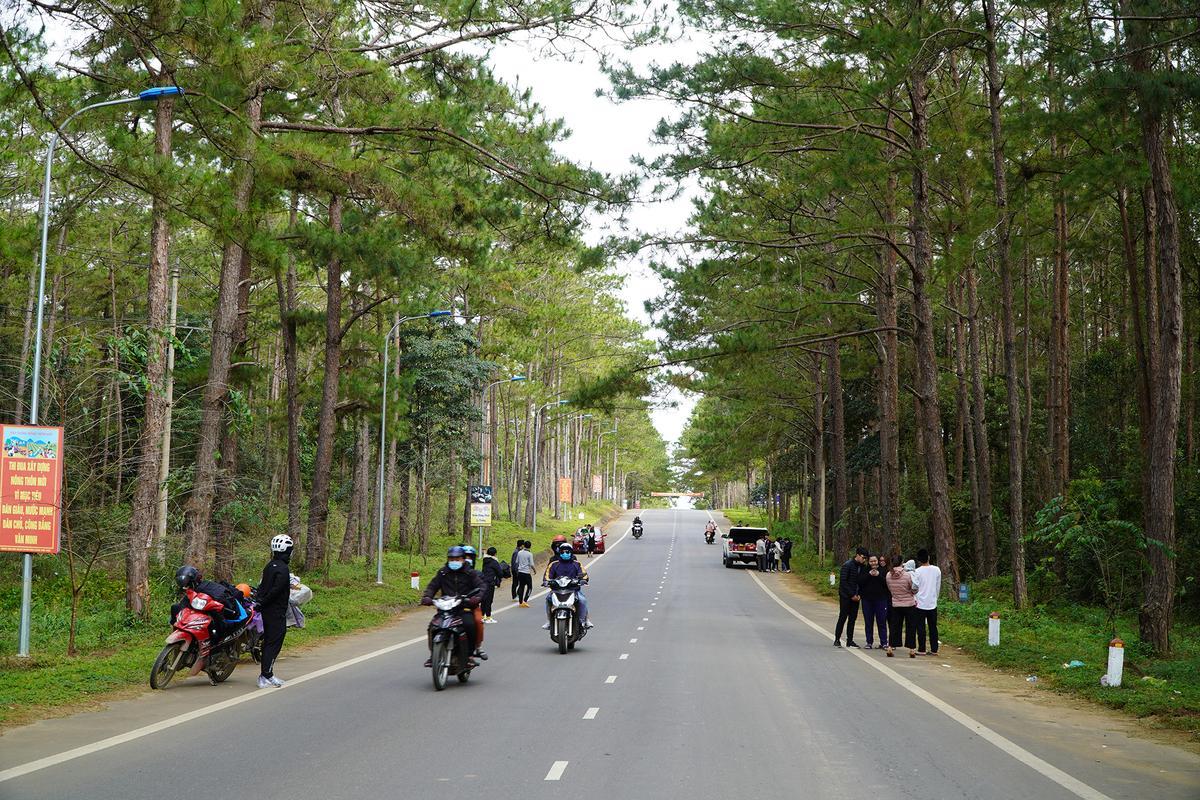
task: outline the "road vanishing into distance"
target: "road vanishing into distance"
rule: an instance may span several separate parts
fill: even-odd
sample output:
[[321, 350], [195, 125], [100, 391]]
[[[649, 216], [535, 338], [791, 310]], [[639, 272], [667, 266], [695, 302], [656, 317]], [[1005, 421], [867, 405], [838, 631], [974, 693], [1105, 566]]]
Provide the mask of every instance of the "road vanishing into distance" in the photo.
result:
[[290, 684], [274, 691], [254, 688], [256, 672], [248, 662], [218, 688], [196, 678], [89, 713], [18, 728], [0, 737], [0, 798], [7, 800], [140, 800], [153, 797], [324, 798], [662, 798], [689, 800], [832, 798], [1193, 798], [1200, 797], [1200, 756], [1129, 733], [1135, 723], [1061, 701], [1048, 705], [981, 684], [964, 658], [886, 659], [881, 653], [832, 648], [830, 607], [791, 592], [782, 577], [722, 568], [719, 546], [702, 541], [707, 512], [690, 510], [643, 511], [647, 534], [639, 541], [627, 535], [630, 513], [609, 526], [609, 554], [586, 561], [591, 577], [589, 597], [596, 627], [570, 654], [560, 656], [544, 630], [541, 595], [529, 610], [509, 606], [507, 582], [498, 595], [498, 624], [487, 626], [485, 648], [492, 658], [473, 673], [470, 683], [433, 691], [423, 634], [431, 612], [421, 609], [387, 628], [283, 657], [276, 670]]

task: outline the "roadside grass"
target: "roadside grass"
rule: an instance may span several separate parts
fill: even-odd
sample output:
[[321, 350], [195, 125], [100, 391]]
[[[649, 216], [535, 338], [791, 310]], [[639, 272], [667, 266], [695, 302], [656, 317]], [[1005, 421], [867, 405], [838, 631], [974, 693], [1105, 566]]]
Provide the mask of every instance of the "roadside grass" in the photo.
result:
[[[149, 621], [130, 617], [124, 610], [123, 564], [108, 564], [90, 579], [80, 599], [75, 656], [67, 656], [70, 607], [70, 588], [64, 556], [36, 556], [32, 614], [31, 658], [16, 658], [20, 601], [20, 558], [6, 554], [0, 560], [0, 725], [21, 724], [51, 713], [55, 709], [85, 705], [125, 691], [148, 686], [149, 669], [168, 632], [169, 607], [174, 601], [173, 566], [153, 570]], [[339, 517], [331, 534], [333, 553], [327, 572], [298, 572], [315, 594], [305, 607], [306, 628], [289, 630], [284, 656], [289, 648], [315, 644], [327, 638], [383, 625], [419, 599], [420, 591], [410, 588], [410, 572], [419, 572], [422, 587], [443, 563], [446, 548], [461, 541], [455, 535], [431, 535], [428, 558], [408, 552], [384, 552], [385, 586], [375, 585], [375, 565], [361, 560], [348, 564], [337, 564], [336, 553], [342, 522]], [[514, 522], [496, 520], [485, 536], [485, 547], [496, 545], [500, 559], [507, 560], [518, 538], [531, 539], [536, 553], [546, 549], [555, 534], [570, 535], [583, 521], [597, 523], [616, 512], [616, 505], [596, 502], [574, 509], [575, 515], [582, 510], [586, 519], [558, 520], [539, 514], [537, 534]], [[257, 583], [265, 558], [270, 531], [239, 547], [235, 581]]]
[[[939, 631], [943, 644], [954, 646], [989, 666], [1015, 676], [1037, 676], [1037, 685], [1071, 696], [1078, 697], [1142, 718], [1154, 725], [1186, 731], [1193, 741], [1200, 741], [1200, 623], [1177, 619], [1172, 634], [1174, 651], [1170, 657], [1157, 657], [1139, 641], [1136, 613], [1124, 613], [1115, 620], [1115, 634], [1125, 642], [1125, 667], [1122, 687], [1103, 687], [1099, 678], [1106, 673], [1108, 645], [1113, 635], [1105, 609], [1063, 601], [1042, 603], [1018, 612], [1013, 606], [1011, 578], [1004, 576], [968, 584], [970, 600], [961, 604], [946, 586], [939, 607]], [[836, 598], [836, 587], [830, 586], [829, 575], [841, 562], [827, 556], [825, 565], [818, 562], [816, 553], [799, 546], [803, 536], [798, 522], [782, 522], [767, 526], [765, 513], [758, 509], [735, 508], [721, 511], [729, 518], [789, 536], [796, 544], [792, 561], [793, 575], [823, 596]], [[992, 610], [1001, 614], [1001, 646], [987, 646], [987, 620]], [[1064, 667], [1074, 660], [1084, 662], [1083, 667]]]

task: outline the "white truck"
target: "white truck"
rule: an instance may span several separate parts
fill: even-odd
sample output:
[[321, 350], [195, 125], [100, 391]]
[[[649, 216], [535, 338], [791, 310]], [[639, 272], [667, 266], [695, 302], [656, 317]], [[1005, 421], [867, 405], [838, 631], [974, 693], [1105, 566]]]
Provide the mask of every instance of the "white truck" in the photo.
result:
[[746, 563], [754, 566], [757, 562], [756, 543], [760, 538], [768, 533], [767, 529], [754, 527], [731, 527], [727, 533], [721, 534], [722, 557], [724, 567], [731, 568], [737, 563]]

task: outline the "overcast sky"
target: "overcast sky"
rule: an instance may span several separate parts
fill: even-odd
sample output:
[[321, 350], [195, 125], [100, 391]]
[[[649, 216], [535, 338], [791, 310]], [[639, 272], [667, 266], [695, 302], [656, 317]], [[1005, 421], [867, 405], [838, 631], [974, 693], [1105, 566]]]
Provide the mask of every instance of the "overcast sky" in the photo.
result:
[[[655, 46], [652, 51], [629, 53], [620, 45], [594, 35], [589, 41], [596, 50], [574, 52], [570, 60], [523, 42], [512, 42], [490, 50], [489, 62], [498, 77], [522, 88], [528, 88], [549, 117], [562, 119], [571, 133], [558, 147], [568, 159], [614, 175], [633, 171], [631, 160], [638, 155], [653, 155], [652, 132], [661, 118], [673, 116], [676, 110], [672, 104], [654, 99], [637, 99], [618, 103], [596, 93], [610, 89], [610, 83], [599, 67], [603, 55], [642, 66], [651, 62], [692, 61], [698, 44], [687, 38], [666, 46]], [[656, 233], [682, 230], [692, 207], [687, 192], [674, 200], [638, 204], [627, 216], [630, 232]], [[664, 287], [652, 270], [639, 261], [633, 259], [616, 265], [626, 280], [621, 294], [630, 315], [648, 325], [651, 321], [643, 306], [646, 300], [662, 295]], [[670, 442], [677, 441], [696, 401], [693, 397], [672, 389], [668, 395], [656, 398], [652, 418], [661, 435]], [[587, 237], [596, 243], [610, 234], [609, 221], [600, 220]], [[652, 329], [655, 338], [661, 333]]]

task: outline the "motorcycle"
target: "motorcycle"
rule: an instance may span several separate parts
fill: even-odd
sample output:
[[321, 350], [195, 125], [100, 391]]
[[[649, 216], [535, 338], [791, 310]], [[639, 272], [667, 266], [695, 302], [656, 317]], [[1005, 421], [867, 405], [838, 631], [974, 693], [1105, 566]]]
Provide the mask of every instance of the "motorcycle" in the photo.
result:
[[459, 596], [444, 596], [432, 599], [432, 603], [437, 610], [429, 626], [430, 667], [435, 690], [440, 691], [446, 687], [449, 676], [455, 675], [460, 683], [467, 683], [474, 665], [471, 660], [470, 641], [467, 635], [467, 625], [475, 625], [475, 619], [466, 607], [467, 598]]
[[249, 652], [256, 662], [261, 659], [261, 620], [253, 603], [248, 601], [242, 604], [239, 619], [227, 621], [227, 632], [218, 640], [214, 641], [212, 633], [213, 616], [221, 614], [226, 606], [208, 595], [189, 588], [185, 590], [188, 603], [180, 611], [173, 624], [173, 629], [155, 660], [150, 675], [150, 684], [153, 689], [165, 689], [177, 673], [187, 669], [189, 678], [205, 670], [213, 686], [226, 680], [232, 674], [242, 653]]
[[581, 581], [565, 576], [549, 581], [550, 592], [549, 597], [550, 637], [558, 646], [559, 653], [564, 654], [575, 648], [576, 643], [586, 635], [587, 629], [580, 624], [577, 602], [577, 595], [581, 585]]
[[640, 539], [643, 533], [643, 528], [642, 524], [638, 523], [632, 526], [632, 534], [635, 539]]
[[715, 539], [716, 533], [715, 529], [705, 530], [705, 540], [707, 544], [715, 544]]

